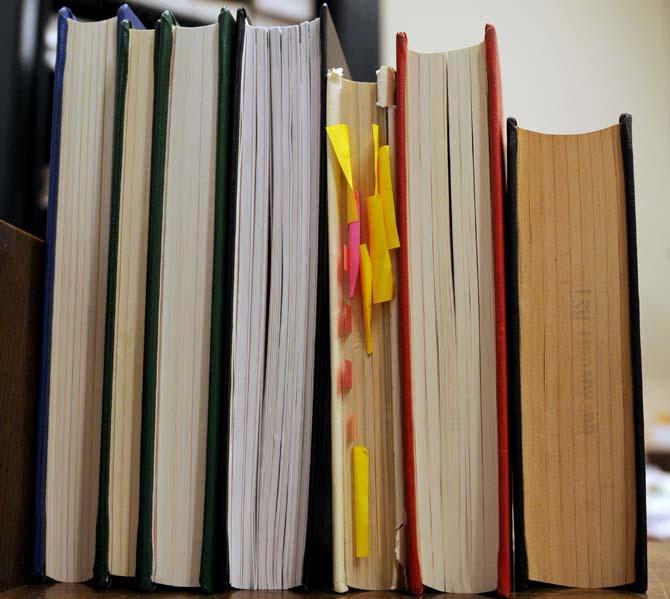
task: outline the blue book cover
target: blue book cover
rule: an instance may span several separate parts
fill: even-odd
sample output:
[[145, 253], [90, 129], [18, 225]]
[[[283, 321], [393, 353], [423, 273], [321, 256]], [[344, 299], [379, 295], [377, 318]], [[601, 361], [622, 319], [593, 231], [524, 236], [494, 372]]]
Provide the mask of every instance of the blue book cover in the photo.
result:
[[[49, 189], [46, 234], [45, 276], [40, 377], [37, 412], [36, 459], [36, 482], [34, 507], [35, 519], [31, 576], [37, 581], [45, 579], [46, 531], [46, 486], [51, 354], [54, 280], [55, 247], [57, 235], [57, 219], [62, 105], [65, 64], [67, 59], [67, 47], [68, 23], [76, 18], [70, 9], [63, 7], [58, 11], [57, 41], [52, 114], [52, 129], [50, 151]], [[143, 28], [142, 23], [128, 6], [124, 4], [118, 11], [118, 21], [127, 20], [131, 22], [133, 27]]]

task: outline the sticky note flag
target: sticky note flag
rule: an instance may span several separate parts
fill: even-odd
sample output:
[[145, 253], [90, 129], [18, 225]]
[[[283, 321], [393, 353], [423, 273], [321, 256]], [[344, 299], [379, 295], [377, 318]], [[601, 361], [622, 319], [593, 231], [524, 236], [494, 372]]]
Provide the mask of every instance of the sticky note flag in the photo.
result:
[[349, 268], [349, 253], [348, 246], [347, 244], [343, 244], [342, 258], [343, 270], [344, 272], [348, 272]]
[[353, 297], [355, 291], [356, 281], [358, 277], [359, 265], [359, 252], [355, 252], [355, 248], [359, 247], [360, 241], [360, 221], [356, 221], [349, 224], [348, 228], [349, 266], [349, 298]]
[[352, 365], [350, 360], [344, 360], [344, 366], [342, 376], [342, 385], [344, 390], [349, 390], [352, 386]]
[[373, 303], [380, 303], [392, 300], [394, 292], [392, 265], [386, 238], [382, 201], [380, 196], [370, 196], [368, 200], [367, 206], [370, 253], [372, 268], [372, 293]]
[[359, 212], [359, 206], [358, 191], [347, 188], [347, 223], [358, 221], [360, 219]]
[[379, 151], [380, 187], [380, 195], [382, 202], [385, 228], [387, 245], [388, 249], [400, 248], [400, 243], [396, 221], [391, 172], [389, 145], [381, 147]]
[[354, 412], [347, 418], [346, 431], [347, 440], [349, 443], [353, 442], [356, 436], [356, 417]]
[[349, 127], [345, 124], [336, 124], [325, 127], [339, 164], [347, 181], [349, 188], [353, 191], [353, 183], [349, 135]]
[[360, 244], [360, 251], [361, 290], [363, 310], [366, 350], [368, 354], [373, 354], [372, 331], [372, 267], [370, 258], [366, 244]]
[[346, 334], [351, 333], [352, 329], [352, 318], [351, 305], [346, 303], [344, 314], [344, 330]]
[[373, 146], [374, 147], [373, 154], [374, 173], [375, 195], [379, 194], [379, 169], [378, 165], [379, 149], [379, 125], [375, 124], [372, 124], [372, 128]]
[[354, 495], [354, 514], [355, 558], [363, 558], [369, 556], [369, 456], [368, 449], [364, 446], [358, 445], [354, 445], [352, 449], [353, 473]]

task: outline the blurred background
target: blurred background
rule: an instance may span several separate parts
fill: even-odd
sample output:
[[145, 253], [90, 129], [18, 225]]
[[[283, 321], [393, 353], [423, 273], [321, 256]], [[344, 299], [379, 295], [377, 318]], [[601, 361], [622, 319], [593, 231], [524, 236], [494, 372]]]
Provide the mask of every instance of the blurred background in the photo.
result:
[[[520, 127], [556, 133], [587, 131], [614, 124], [623, 111], [633, 115], [643, 369], [647, 449], [650, 462], [670, 471], [670, 0], [385, 0], [332, 0], [328, 3], [352, 72], [356, 79], [372, 80], [379, 64], [395, 65], [395, 33], [407, 31], [411, 49], [434, 51], [471, 45], [482, 40], [485, 23], [496, 24], [501, 59], [505, 115], [516, 117]], [[44, 237], [53, 74], [56, 42], [56, 14], [64, 0], [3, 0], [0, 30], [0, 218]], [[164, 9], [172, 10], [181, 24], [194, 25], [214, 22], [223, 3], [210, 0], [130, 0], [134, 10], [149, 27]], [[319, 0], [253, 0], [225, 3], [232, 10], [244, 5], [254, 24], [285, 24], [313, 18], [320, 4]], [[109, 0], [72, 0], [67, 4], [81, 20], [113, 17], [121, 2]], [[663, 505], [670, 506], [670, 483], [654, 470], [649, 479]], [[666, 530], [670, 537], [670, 516], [666, 516]]]

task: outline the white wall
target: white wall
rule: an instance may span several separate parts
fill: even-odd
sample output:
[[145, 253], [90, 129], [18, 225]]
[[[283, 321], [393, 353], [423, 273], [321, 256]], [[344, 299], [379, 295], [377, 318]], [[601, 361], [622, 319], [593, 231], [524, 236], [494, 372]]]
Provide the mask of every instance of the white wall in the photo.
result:
[[661, 410], [670, 411], [670, 0], [381, 0], [380, 38], [382, 64], [395, 65], [395, 32], [406, 31], [411, 48], [420, 51], [433, 51], [466, 46], [482, 41], [485, 23], [492, 22], [497, 28], [502, 74], [505, 116], [514, 116], [523, 128], [559, 133], [594, 130], [616, 123], [621, 112], [630, 112], [633, 118], [643, 370], [646, 418], [648, 426]]

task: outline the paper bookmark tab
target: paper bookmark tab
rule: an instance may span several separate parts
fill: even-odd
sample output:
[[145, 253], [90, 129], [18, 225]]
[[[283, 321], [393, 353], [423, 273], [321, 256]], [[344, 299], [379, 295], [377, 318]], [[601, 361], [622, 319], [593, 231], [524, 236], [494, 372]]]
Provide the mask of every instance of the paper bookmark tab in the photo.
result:
[[369, 456], [368, 449], [364, 446], [358, 445], [354, 445], [352, 449], [354, 496], [354, 514], [355, 548], [355, 557], [360, 558], [369, 557]]
[[372, 270], [372, 297], [375, 304], [392, 300], [394, 295], [393, 274], [390, 254], [387, 245], [382, 201], [380, 196], [370, 196], [368, 200], [367, 208], [368, 220], [368, 229]]
[[347, 181], [349, 188], [353, 191], [353, 183], [349, 134], [349, 127], [345, 124], [327, 125], [326, 130], [339, 164]]
[[374, 151], [373, 155], [374, 173], [375, 195], [379, 195], [379, 168], [378, 164], [379, 156], [379, 125], [375, 124], [372, 124], [372, 132]]
[[354, 412], [347, 418], [346, 431], [347, 439], [348, 443], [352, 443], [356, 436], [356, 416]]
[[388, 249], [395, 249], [400, 247], [400, 243], [396, 221], [395, 208], [392, 183], [390, 157], [390, 149], [388, 145], [380, 147], [379, 154], [380, 195], [382, 202], [385, 228], [387, 245]]
[[345, 360], [344, 365], [342, 377], [342, 384], [344, 389], [347, 390], [351, 389], [352, 385], [352, 365], [350, 360]]
[[360, 244], [361, 292], [364, 322], [366, 349], [368, 354], [373, 354], [372, 331], [372, 267], [369, 252], [366, 244]]
[[347, 191], [347, 224], [360, 220], [359, 207], [359, 203], [358, 192], [348, 188]]
[[355, 248], [359, 247], [360, 243], [360, 221], [349, 223], [348, 228], [348, 247], [350, 248], [349, 255], [349, 298], [353, 297], [354, 295], [359, 268], [359, 252], [355, 252]]

